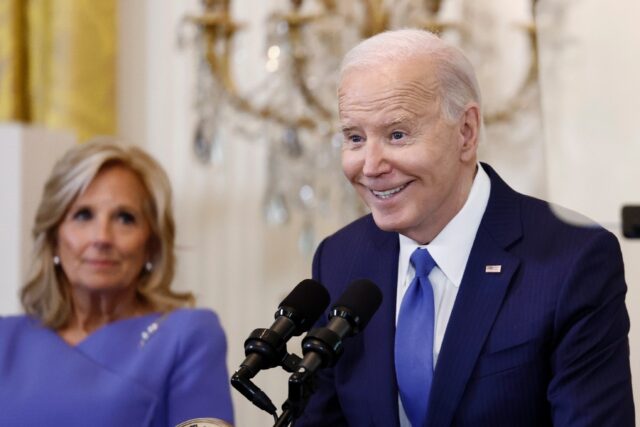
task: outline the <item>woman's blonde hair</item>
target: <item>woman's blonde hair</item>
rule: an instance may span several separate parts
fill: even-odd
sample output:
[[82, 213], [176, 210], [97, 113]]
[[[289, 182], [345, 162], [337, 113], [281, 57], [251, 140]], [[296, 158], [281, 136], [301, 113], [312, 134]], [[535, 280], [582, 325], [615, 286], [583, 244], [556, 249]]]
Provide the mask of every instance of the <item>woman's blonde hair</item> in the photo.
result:
[[172, 209], [172, 198], [170, 182], [164, 170], [152, 157], [139, 148], [123, 145], [114, 139], [100, 138], [72, 148], [56, 163], [45, 185], [42, 198], [38, 207], [32, 232], [34, 240], [31, 269], [28, 279], [21, 291], [21, 302], [26, 313], [37, 317], [46, 325], [55, 329], [65, 325], [72, 313], [72, 304], [68, 281], [62, 270], [54, 265], [54, 259], [58, 229], [72, 203], [82, 194], [100, 171], [109, 166], [118, 165], [128, 168], [138, 176], [147, 192], [143, 206], [143, 210], [151, 230], [149, 246], [150, 252], [151, 271], [142, 270], [136, 288], [140, 301], [155, 311], [166, 312], [179, 307], [193, 305], [194, 299], [192, 293], [178, 293], [171, 289], [175, 268], [175, 256], [174, 249], [175, 227]]

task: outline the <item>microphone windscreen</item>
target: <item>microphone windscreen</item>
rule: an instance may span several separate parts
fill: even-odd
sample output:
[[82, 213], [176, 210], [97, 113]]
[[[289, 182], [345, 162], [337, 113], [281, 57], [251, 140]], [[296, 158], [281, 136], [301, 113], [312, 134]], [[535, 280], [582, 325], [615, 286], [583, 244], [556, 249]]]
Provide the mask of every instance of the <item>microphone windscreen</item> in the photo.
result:
[[278, 307], [285, 307], [302, 317], [300, 322], [302, 326], [309, 328], [320, 316], [329, 304], [330, 300], [330, 295], [324, 286], [318, 282], [311, 279], [305, 279], [298, 284], [283, 300]]
[[365, 279], [360, 279], [351, 283], [335, 304], [333, 308], [344, 308], [350, 311], [352, 315], [357, 319], [358, 327], [361, 331], [365, 327], [382, 302], [382, 294], [378, 287], [372, 281]]

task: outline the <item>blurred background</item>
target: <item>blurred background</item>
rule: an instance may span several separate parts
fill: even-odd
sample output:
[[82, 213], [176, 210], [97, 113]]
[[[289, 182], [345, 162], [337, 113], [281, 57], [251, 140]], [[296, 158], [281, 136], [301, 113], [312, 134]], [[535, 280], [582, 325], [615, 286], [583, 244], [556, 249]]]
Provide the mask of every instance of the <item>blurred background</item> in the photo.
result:
[[[0, 315], [20, 312], [17, 293], [27, 268], [32, 220], [44, 181], [53, 163], [68, 147], [97, 135], [116, 135], [151, 152], [168, 171], [174, 187], [179, 267], [175, 285], [196, 292], [199, 304], [219, 313], [228, 338], [228, 368], [231, 374], [244, 357], [243, 341], [254, 328], [270, 326], [277, 304], [301, 280], [310, 276], [311, 255], [321, 238], [366, 212], [343, 178], [339, 167], [340, 139], [336, 135], [336, 78], [341, 56], [360, 39], [388, 28], [419, 27], [431, 29], [463, 48], [477, 69], [484, 100], [486, 129], [479, 157], [492, 165], [515, 189], [569, 207], [603, 224], [620, 238], [625, 260], [631, 328], [630, 341], [636, 412], [640, 413], [640, 241], [621, 236], [621, 206], [640, 203], [640, 136], [635, 128], [640, 118], [640, 41], [640, 3], [634, 0], [603, 2], [595, 0], [208, 0], [0, 0], [0, 270], [5, 274], [0, 289]], [[287, 373], [273, 370], [260, 373], [255, 380], [278, 406], [286, 399]], [[270, 425], [272, 419], [233, 391], [237, 426]], [[292, 341], [288, 350], [300, 354], [299, 341]]]

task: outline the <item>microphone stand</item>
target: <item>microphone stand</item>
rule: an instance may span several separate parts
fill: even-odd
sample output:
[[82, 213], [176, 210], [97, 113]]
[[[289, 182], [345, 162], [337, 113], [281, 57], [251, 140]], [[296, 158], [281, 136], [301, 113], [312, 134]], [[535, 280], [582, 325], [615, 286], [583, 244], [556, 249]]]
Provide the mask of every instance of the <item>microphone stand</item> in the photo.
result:
[[288, 383], [289, 387], [288, 398], [282, 406], [283, 412], [276, 421], [273, 427], [288, 427], [302, 414], [311, 395], [314, 391], [313, 384], [313, 374], [302, 367], [292, 374]]
[[[266, 329], [255, 329], [245, 343], [245, 348], [248, 353], [247, 360], [254, 360], [261, 355], [266, 356], [267, 360], [277, 360], [278, 362], [271, 366], [280, 366], [288, 372], [294, 372], [302, 360], [298, 355], [287, 353], [286, 344], [278, 335]], [[246, 365], [242, 365], [233, 375], [230, 381], [232, 386], [236, 389], [257, 407], [272, 415], [277, 421], [277, 410], [270, 399], [251, 379], [257, 374], [258, 370], [250, 368], [251, 362]]]
[[[315, 391], [313, 381], [315, 373], [322, 367], [333, 366], [337, 357], [342, 354], [342, 347], [339, 340], [335, 341], [337, 337], [327, 333], [326, 329], [318, 328], [313, 330], [307, 335], [303, 341], [303, 350], [305, 354], [305, 360], [300, 359], [293, 373], [290, 377], [288, 383], [288, 398], [282, 406], [283, 412], [276, 422], [275, 427], [287, 427], [291, 425], [293, 421], [301, 416], [313, 392]], [[332, 345], [328, 347], [324, 342], [330, 342]], [[324, 340], [319, 339], [321, 336]]]

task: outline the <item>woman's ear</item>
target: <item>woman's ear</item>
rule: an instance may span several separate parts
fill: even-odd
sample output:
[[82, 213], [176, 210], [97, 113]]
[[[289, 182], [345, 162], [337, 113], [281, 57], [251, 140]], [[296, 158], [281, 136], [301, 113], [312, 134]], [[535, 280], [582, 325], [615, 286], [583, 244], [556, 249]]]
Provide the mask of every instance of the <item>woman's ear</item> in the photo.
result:
[[151, 234], [148, 239], [146, 246], [146, 257], [147, 261], [154, 262], [157, 255], [158, 255], [160, 244], [159, 239], [156, 235]]

